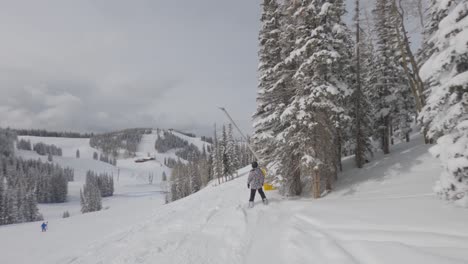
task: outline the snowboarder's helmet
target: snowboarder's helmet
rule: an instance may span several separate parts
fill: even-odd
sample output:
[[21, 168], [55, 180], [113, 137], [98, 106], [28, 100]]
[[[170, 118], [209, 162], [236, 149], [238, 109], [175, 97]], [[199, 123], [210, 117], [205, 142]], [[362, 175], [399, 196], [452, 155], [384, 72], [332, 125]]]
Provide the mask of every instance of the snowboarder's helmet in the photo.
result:
[[253, 161], [255, 162], [252, 162], [252, 168], [257, 168], [258, 166], [258, 165], [257, 161]]

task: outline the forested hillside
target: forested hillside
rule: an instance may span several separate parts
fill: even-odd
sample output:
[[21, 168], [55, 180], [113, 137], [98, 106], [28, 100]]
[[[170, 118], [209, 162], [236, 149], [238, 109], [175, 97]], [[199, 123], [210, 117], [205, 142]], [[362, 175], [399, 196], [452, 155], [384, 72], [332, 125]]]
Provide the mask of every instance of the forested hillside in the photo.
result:
[[69, 168], [62, 168], [51, 163], [45, 163], [38, 160], [25, 160], [21, 158], [15, 157], [15, 142], [17, 135], [11, 130], [0, 129], [0, 225], [34, 221], [42, 219], [36, 203], [62, 203], [67, 200], [68, 188], [68, 182], [74, 180], [74, 171]]
[[127, 129], [120, 131], [101, 134], [95, 135], [90, 139], [90, 146], [99, 149], [105, 153], [109, 155], [113, 155], [115, 158], [119, 155], [121, 150], [123, 150], [125, 156], [134, 156], [141, 139], [144, 134], [151, 133], [151, 129], [139, 128], [135, 128], [131, 129]]

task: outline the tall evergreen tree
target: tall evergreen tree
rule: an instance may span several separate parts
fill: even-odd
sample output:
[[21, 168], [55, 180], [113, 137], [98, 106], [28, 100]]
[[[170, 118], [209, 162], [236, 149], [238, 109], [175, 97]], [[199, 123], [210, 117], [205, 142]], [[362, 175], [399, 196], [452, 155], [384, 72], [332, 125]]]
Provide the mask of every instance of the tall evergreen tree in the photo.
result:
[[82, 213], [86, 213], [90, 212], [99, 211], [102, 209], [102, 203], [101, 192], [98, 185], [96, 180], [91, 177], [87, 177], [85, 185], [83, 187], [83, 191], [80, 190], [80, 202], [82, 207], [81, 210]]
[[423, 58], [424, 63], [421, 69], [420, 74], [426, 84], [426, 92], [427, 102], [421, 113], [420, 118], [428, 137], [437, 140], [438, 146], [433, 152], [441, 159], [444, 166], [444, 171], [436, 187], [437, 192], [448, 199], [456, 200], [468, 194], [468, 58], [468, 3], [464, 1], [446, 0], [433, 0], [431, 5], [429, 21], [426, 30], [426, 36], [422, 54], [428, 57]]
[[[292, 56], [297, 44], [297, 31], [300, 26], [297, 16], [303, 9], [299, 1], [287, 0], [280, 7], [281, 16], [280, 21], [279, 47], [281, 48], [280, 55], [281, 60], [273, 69], [272, 74], [276, 75], [278, 79], [275, 84], [274, 94], [270, 95], [274, 101], [274, 112], [265, 118], [267, 122], [269, 118], [274, 125], [270, 131], [272, 139], [269, 143], [273, 152], [268, 152], [264, 157], [269, 164], [269, 170], [276, 176], [273, 180], [276, 184], [281, 186], [280, 191], [284, 194], [299, 195], [302, 191], [300, 172], [300, 156], [292, 152], [297, 146], [288, 140], [287, 129], [293, 125], [288, 117], [289, 113], [289, 107], [295, 98], [297, 84], [293, 77], [299, 66], [299, 62], [296, 56]], [[244, 145], [243, 147], [243, 153], [247, 153]], [[248, 158], [248, 154], [244, 157]]]
[[232, 124], [228, 124], [227, 139], [226, 147], [227, 165], [227, 174], [232, 178], [236, 171], [239, 167], [240, 166], [238, 156], [236, 152], [236, 143], [233, 134]]
[[6, 207], [5, 209], [6, 201], [5, 179], [3, 176], [1, 171], [0, 174], [0, 225], [1, 225], [5, 224], [6, 212]]
[[225, 124], [224, 126], [223, 124], [221, 137], [219, 142], [221, 161], [222, 161], [223, 173], [222, 171], [225, 181], [229, 180], [228, 179], [230, 170], [229, 165], [228, 154], [227, 147], [228, 141], [226, 128]]
[[188, 167], [190, 171], [190, 188], [191, 193], [194, 193], [199, 191], [202, 187], [202, 182], [200, 172], [198, 166], [196, 162], [191, 162], [188, 166]]
[[263, 12], [261, 18], [262, 25], [259, 36], [259, 42], [260, 48], [259, 53], [259, 64], [258, 68], [260, 76], [260, 80], [258, 86], [257, 105], [257, 109], [254, 115], [255, 123], [254, 122], [255, 132], [253, 138], [256, 148], [265, 163], [273, 160], [275, 128], [279, 117], [280, 112], [278, 111], [279, 101], [282, 97], [283, 83], [280, 69], [282, 60], [281, 56], [280, 37], [281, 32], [280, 25], [282, 18], [280, 7], [276, 0], [263, 0]]
[[354, 19], [356, 39], [355, 54], [354, 58], [355, 62], [355, 83], [352, 96], [351, 98], [352, 102], [350, 106], [352, 110], [353, 124], [352, 128], [354, 141], [355, 141], [355, 160], [357, 168], [362, 168], [365, 162], [367, 153], [371, 152], [370, 135], [370, 119], [369, 115], [370, 111], [370, 104], [367, 97], [366, 90], [367, 80], [365, 79], [366, 67], [365, 63], [363, 63], [363, 59], [365, 59], [365, 54], [363, 57], [363, 50], [365, 50], [365, 44], [360, 43], [363, 39], [360, 18], [360, 13], [361, 11], [360, 0], [355, 0], [355, 15]]
[[311, 173], [318, 165], [319, 175], [326, 183], [326, 188], [330, 190], [332, 182], [336, 179], [338, 158], [336, 149], [329, 146], [335, 146], [339, 136], [338, 132], [339, 120], [343, 118], [344, 113], [343, 104], [345, 98], [349, 93], [346, 75], [350, 73], [344, 68], [350, 58], [350, 51], [346, 44], [349, 32], [342, 20], [344, 12], [344, 5], [342, 1], [302, 1], [300, 7], [295, 15], [298, 22], [296, 41], [296, 49], [292, 51], [287, 61], [296, 61], [299, 66], [293, 77], [296, 88], [294, 99], [283, 114], [282, 119], [290, 123], [289, 127], [283, 132], [284, 138], [293, 149], [290, 155], [300, 158], [302, 168]]
[[374, 102], [375, 118], [375, 124], [376, 137], [380, 139], [382, 151], [386, 154], [390, 153], [391, 138], [395, 124], [401, 128], [405, 135], [408, 133], [407, 128], [410, 121], [409, 115], [414, 107], [409, 101], [414, 101], [411, 95], [405, 73], [399, 63], [398, 39], [395, 20], [398, 19], [393, 12], [393, 2], [385, 0], [377, 0], [374, 10], [375, 27], [377, 39], [377, 59], [374, 66], [374, 73], [376, 82], [370, 99]]

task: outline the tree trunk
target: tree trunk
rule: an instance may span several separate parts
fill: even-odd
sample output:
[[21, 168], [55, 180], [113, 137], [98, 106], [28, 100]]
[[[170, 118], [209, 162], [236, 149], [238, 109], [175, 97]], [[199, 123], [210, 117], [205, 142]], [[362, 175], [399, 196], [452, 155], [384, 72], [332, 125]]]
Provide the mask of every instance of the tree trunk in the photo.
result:
[[[356, 0], [355, 7], [356, 38], [356, 86], [355, 97], [354, 99], [356, 129], [355, 134], [356, 138], [355, 159], [356, 165], [358, 168], [362, 168], [364, 163], [364, 148], [362, 140], [362, 116], [359, 102], [361, 94], [361, 81], [360, 54], [360, 22], [359, 20], [360, 4], [359, 0]], [[340, 165], [340, 171], [342, 171], [342, 167]]]
[[302, 191], [302, 185], [300, 177], [301, 176], [300, 163], [300, 158], [296, 155], [293, 156], [291, 167], [292, 171], [290, 189], [290, 193], [297, 196], [301, 195]]
[[[396, 18], [395, 21], [395, 27], [397, 37], [398, 45], [402, 54], [402, 65], [409, 79], [412, 92], [415, 98], [416, 106], [419, 113], [425, 104], [424, 91], [424, 84], [419, 74], [419, 67], [413, 54], [410, 45], [409, 40], [404, 23], [404, 11], [401, 5], [401, 0], [399, 0], [400, 11], [398, 10], [398, 6], [395, 0], [393, 0], [393, 12]], [[409, 70], [409, 64], [412, 67], [412, 71]], [[409, 63], [408, 63], [407, 59], [409, 59]]]
[[390, 153], [389, 131], [390, 129], [389, 118], [390, 117], [384, 117], [383, 120], [383, 125], [384, 127], [382, 129], [382, 149], [385, 155]]
[[313, 197], [316, 199], [320, 198], [320, 173], [318, 169], [314, 169], [313, 184]]
[[334, 164], [337, 164], [340, 171], [342, 171], [343, 170], [342, 165], [342, 160], [341, 162], [342, 154], [342, 141], [341, 128], [340, 126], [337, 130], [336, 148], [336, 163]]
[[389, 134], [390, 132], [390, 144], [393, 145], [394, 145], [394, 133], [393, 124], [392, 126], [390, 121], [389, 124], [390, 122]]

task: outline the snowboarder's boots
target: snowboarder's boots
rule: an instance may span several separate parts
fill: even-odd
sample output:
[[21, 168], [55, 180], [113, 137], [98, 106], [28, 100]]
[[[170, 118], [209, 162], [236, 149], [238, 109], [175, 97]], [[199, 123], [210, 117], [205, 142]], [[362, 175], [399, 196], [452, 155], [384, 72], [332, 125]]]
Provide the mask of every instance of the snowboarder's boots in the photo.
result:
[[266, 205], [268, 205], [268, 199], [266, 198], [263, 199], [263, 204]]
[[249, 208], [253, 208], [254, 206], [254, 202], [250, 201], [249, 202]]

